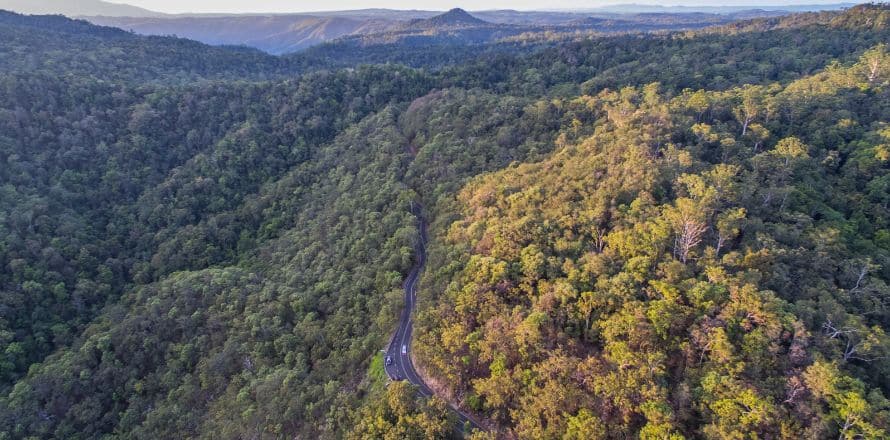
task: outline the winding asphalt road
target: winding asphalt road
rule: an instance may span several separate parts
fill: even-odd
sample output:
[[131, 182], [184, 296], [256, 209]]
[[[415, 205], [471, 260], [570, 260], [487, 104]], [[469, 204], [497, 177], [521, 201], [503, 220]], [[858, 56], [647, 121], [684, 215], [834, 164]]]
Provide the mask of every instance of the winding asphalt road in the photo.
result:
[[[420, 205], [412, 204], [412, 211], [418, 220], [421, 238], [417, 248], [418, 259], [408, 276], [404, 284], [405, 307], [402, 311], [398, 327], [385, 353], [386, 359], [391, 359], [391, 363], [384, 367], [391, 380], [405, 380], [418, 387], [419, 394], [428, 397], [434, 394], [417, 373], [411, 359], [411, 343], [413, 331], [413, 322], [412, 315], [416, 305], [417, 286], [419, 278], [426, 261], [426, 250], [427, 238], [426, 223], [421, 214]], [[452, 405], [452, 410], [457, 414], [458, 430], [464, 432], [474, 429], [483, 429], [466, 414]]]

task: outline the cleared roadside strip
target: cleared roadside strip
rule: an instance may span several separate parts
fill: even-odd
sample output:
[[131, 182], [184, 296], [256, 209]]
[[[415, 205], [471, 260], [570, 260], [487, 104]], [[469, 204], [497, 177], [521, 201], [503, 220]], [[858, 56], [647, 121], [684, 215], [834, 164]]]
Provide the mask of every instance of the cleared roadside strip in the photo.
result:
[[[404, 284], [405, 309], [400, 313], [400, 322], [385, 351], [384, 369], [391, 380], [405, 380], [418, 387], [418, 394], [425, 397], [432, 397], [434, 393], [421, 378], [414, 367], [411, 355], [411, 346], [413, 331], [413, 321], [412, 317], [416, 304], [417, 285], [421, 273], [426, 263], [426, 247], [427, 243], [426, 222], [422, 215], [422, 207], [416, 203], [412, 203], [411, 211], [415, 216], [419, 224], [420, 240], [416, 249], [418, 260], [412, 268]], [[482, 426], [475, 421], [471, 417], [449, 402], [449, 407], [457, 416], [457, 425], [454, 430], [465, 435], [474, 429], [485, 430]], [[391, 364], [387, 365], [386, 359], [391, 359]]]

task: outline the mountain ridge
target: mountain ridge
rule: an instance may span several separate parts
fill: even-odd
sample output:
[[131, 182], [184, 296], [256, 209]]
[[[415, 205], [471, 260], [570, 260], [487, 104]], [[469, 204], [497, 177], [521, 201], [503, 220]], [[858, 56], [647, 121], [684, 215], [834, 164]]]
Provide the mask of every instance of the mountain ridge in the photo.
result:
[[297, 51], [319, 44], [349, 35], [360, 33], [372, 33], [381, 32], [392, 27], [396, 22], [380, 19], [356, 19], [348, 17], [304, 15], [294, 16], [237, 16], [200, 17], [180, 16], [159, 18], [153, 17], [85, 17], [88, 21], [100, 25], [118, 27], [145, 35], [175, 35], [213, 45], [242, 45], [257, 48], [276, 55]]
[[58, 14], [69, 16], [122, 16], [145, 17], [161, 17], [167, 15], [132, 5], [106, 2], [101, 0], [67, 0], [63, 1], [45, 0], [0, 0], [0, 9], [31, 15]]

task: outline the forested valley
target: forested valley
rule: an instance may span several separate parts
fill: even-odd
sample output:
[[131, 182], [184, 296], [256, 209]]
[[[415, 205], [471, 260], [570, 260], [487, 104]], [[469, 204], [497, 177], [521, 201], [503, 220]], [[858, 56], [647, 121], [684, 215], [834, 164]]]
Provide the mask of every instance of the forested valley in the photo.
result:
[[[758, 19], [693, 31], [605, 36], [530, 35], [485, 45], [391, 42], [361, 47], [348, 40], [280, 58], [244, 48], [213, 47], [173, 37], [148, 37], [55, 16], [0, 15], [0, 438], [424, 439], [457, 437], [450, 403], [483, 421], [469, 439], [547, 439], [877, 439], [890, 438], [890, 78], [890, 6], [871, 4], [840, 11]], [[388, 380], [380, 356], [398, 322], [405, 277], [417, 261], [418, 223], [411, 207], [422, 206], [431, 238], [418, 296], [413, 359], [437, 396], [421, 399], [409, 383]]]

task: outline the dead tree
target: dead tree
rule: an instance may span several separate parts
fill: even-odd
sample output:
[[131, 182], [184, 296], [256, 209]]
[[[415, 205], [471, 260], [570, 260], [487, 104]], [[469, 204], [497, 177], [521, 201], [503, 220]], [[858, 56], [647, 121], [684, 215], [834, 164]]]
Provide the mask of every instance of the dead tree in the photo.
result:
[[674, 253], [677, 258], [685, 264], [691, 251], [702, 241], [702, 237], [708, 228], [705, 223], [689, 216], [685, 216], [681, 219], [675, 240], [674, 249]]
[[865, 341], [860, 337], [861, 331], [851, 327], [838, 328], [833, 324], [830, 318], [823, 325], [823, 330], [826, 336], [830, 339], [838, 339], [842, 341], [844, 345], [842, 357], [844, 362], [849, 362], [856, 360], [869, 363], [885, 357], [870, 357], [860, 352], [862, 346]]

